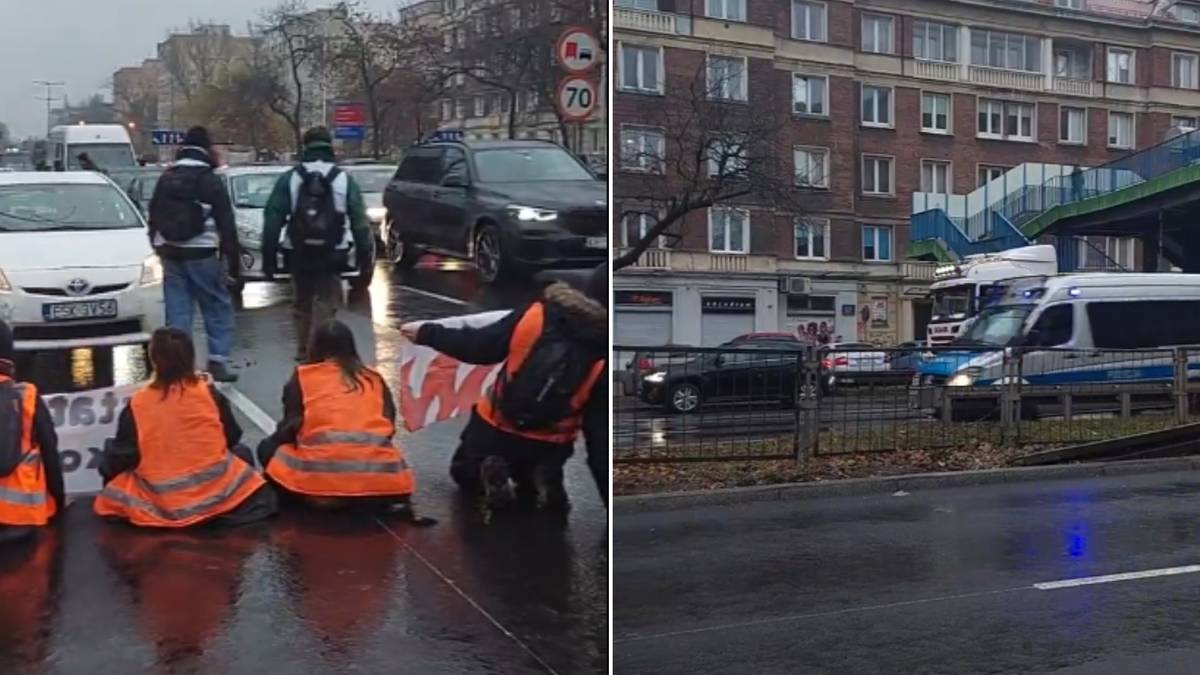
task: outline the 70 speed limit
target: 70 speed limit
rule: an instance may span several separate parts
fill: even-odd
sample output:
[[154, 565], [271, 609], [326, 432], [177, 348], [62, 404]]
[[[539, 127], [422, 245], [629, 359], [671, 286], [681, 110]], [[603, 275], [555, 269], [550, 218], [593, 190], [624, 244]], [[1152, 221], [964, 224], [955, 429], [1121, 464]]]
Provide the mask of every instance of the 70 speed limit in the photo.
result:
[[556, 102], [563, 117], [571, 121], [582, 121], [590, 117], [593, 113], [597, 104], [598, 93], [596, 83], [583, 77], [575, 76], [569, 76], [560, 82], [557, 93]]

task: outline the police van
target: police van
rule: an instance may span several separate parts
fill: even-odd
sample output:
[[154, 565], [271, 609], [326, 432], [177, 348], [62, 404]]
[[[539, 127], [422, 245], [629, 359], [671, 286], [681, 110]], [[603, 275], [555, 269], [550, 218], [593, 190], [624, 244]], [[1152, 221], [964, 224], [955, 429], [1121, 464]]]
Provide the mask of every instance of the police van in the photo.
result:
[[1021, 383], [1035, 385], [1075, 385], [1093, 383], [1136, 383], [1169, 382], [1173, 376], [1173, 347], [1197, 345], [1196, 354], [1189, 359], [1189, 371], [1200, 376], [1200, 275], [1169, 273], [1136, 274], [1124, 273], [1093, 273], [1014, 280], [1002, 300], [982, 311], [971, 326], [945, 352], [927, 356], [919, 366], [916, 382], [926, 385], [943, 385], [949, 388], [1007, 384], [1003, 361], [1006, 348], [1014, 347], [1022, 349]]

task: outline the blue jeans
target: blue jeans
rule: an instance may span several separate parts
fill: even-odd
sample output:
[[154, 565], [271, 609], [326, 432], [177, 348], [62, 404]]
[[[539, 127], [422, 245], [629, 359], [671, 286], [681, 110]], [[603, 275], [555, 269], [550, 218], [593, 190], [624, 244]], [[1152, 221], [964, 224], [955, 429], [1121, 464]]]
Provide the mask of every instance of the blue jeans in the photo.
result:
[[192, 260], [163, 259], [164, 273], [164, 296], [166, 320], [167, 325], [191, 335], [194, 315], [193, 304], [199, 304], [204, 323], [209, 361], [227, 362], [232, 350], [234, 323], [234, 311], [229, 292], [225, 282], [225, 271], [222, 261], [215, 255], [208, 258]]

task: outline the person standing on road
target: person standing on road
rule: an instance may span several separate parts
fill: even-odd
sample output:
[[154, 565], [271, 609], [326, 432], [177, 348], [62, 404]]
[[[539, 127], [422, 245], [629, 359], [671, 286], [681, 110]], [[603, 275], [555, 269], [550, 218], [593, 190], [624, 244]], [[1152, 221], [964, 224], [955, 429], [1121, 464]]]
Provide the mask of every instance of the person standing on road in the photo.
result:
[[451, 463], [450, 475], [465, 492], [483, 495], [491, 509], [507, 506], [514, 496], [520, 506], [538, 505], [547, 510], [564, 511], [570, 508], [563, 484], [563, 467], [581, 430], [589, 444], [589, 464], [600, 492], [607, 498], [606, 444], [597, 437], [607, 434], [607, 403], [596, 396], [602, 394], [608, 344], [607, 265], [592, 272], [586, 294], [560, 282], [548, 286], [540, 299], [494, 323], [478, 328], [451, 328], [431, 322], [401, 330], [407, 339], [471, 364], [504, 364], [494, 386], [474, 407]]
[[13, 333], [7, 323], [0, 321], [0, 544], [31, 536], [37, 527], [46, 525], [65, 508], [64, 480], [58, 448], [58, 438], [50, 412], [33, 384], [16, 380]]
[[173, 165], [166, 169], [156, 185], [149, 207], [149, 232], [151, 244], [163, 262], [166, 324], [191, 336], [194, 306], [198, 303], [204, 321], [208, 352], [208, 371], [217, 382], [235, 382], [238, 376], [229, 370], [234, 328], [234, 310], [229, 290], [240, 278], [240, 249], [232, 206], [223, 181], [214, 171], [218, 165], [207, 130], [198, 126], [188, 130]]
[[[332, 319], [344, 302], [340, 275], [354, 264], [359, 276], [351, 283], [352, 293], [366, 290], [373, 274], [374, 238], [361, 193], [353, 178], [337, 166], [330, 134], [325, 127], [316, 127], [304, 133], [300, 164], [280, 177], [264, 209], [262, 249], [264, 274], [270, 279], [276, 272], [278, 247], [282, 246], [293, 289], [293, 307], [297, 361], [304, 361], [312, 327]], [[349, 260], [349, 243], [346, 236], [348, 226], [356, 259]]]

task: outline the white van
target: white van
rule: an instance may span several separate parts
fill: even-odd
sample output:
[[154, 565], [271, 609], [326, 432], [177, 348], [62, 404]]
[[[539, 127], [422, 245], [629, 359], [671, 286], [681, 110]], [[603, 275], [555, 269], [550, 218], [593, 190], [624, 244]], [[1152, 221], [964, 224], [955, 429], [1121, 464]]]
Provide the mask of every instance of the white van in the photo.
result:
[[1141, 274], [1119, 273], [1097, 273], [1046, 277], [1033, 277], [1014, 281], [1002, 299], [979, 314], [974, 323], [951, 346], [951, 351], [940, 353], [920, 365], [920, 374], [951, 387], [1005, 384], [1003, 357], [1006, 347], [1020, 347], [1023, 351], [1021, 382], [1036, 385], [1070, 385], [1125, 382], [1166, 382], [1173, 378], [1173, 347], [1197, 346], [1188, 370], [1200, 370], [1200, 275], [1168, 273]]
[[122, 124], [80, 124], [56, 126], [49, 132], [47, 149], [50, 163], [55, 166], [58, 161], [68, 171], [80, 170], [81, 166], [78, 158], [81, 153], [87, 153], [91, 160], [100, 167], [106, 170], [134, 168], [138, 166], [133, 145], [127, 130]]

